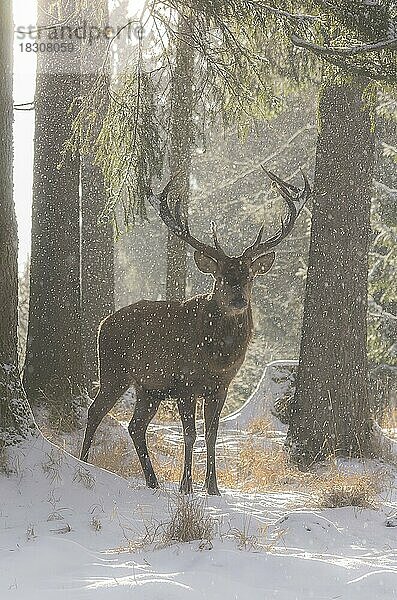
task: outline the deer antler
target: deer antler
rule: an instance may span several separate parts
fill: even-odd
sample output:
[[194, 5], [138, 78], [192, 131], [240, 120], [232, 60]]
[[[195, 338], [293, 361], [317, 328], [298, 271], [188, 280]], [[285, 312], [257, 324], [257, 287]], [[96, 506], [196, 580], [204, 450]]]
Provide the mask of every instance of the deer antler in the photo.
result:
[[280, 194], [286, 202], [289, 210], [286, 216], [281, 219], [281, 228], [273, 236], [262, 242], [264, 227], [263, 223], [253, 244], [244, 251], [243, 258], [253, 259], [267, 252], [279, 244], [291, 231], [300, 212], [311, 193], [309, 182], [303, 170], [302, 174], [304, 181], [304, 188], [300, 189], [292, 185], [285, 182], [273, 173], [267, 170], [261, 165], [262, 168], [273, 182]]
[[215, 248], [200, 241], [193, 236], [190, 231], [187, 218], [182, 216], [181, 211], [181, 201], [178, 197], [173, 210], [171, 209], [168, 201], [168, 197], [173, 183], [173, 178], [167, 184], [161, 193], [156, 195], [152, 193], [148, 196], [148, 200], [158, 213], [164, 223], [173, 233], [186, 242], [195, 249], [217, 261], [227, 256], [221, 247], [218, 240], [215, 223], [212, 221], [211, 225]]

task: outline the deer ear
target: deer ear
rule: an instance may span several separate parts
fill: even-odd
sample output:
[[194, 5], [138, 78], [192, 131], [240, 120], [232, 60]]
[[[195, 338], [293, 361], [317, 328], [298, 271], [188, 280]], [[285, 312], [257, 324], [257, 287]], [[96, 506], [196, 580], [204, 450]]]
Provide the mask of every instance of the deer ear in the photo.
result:
[[268, 272], [271, 268], [274, 262], [275, 258], [275, 252], [270, 252], [272, 253], [265, 254], [254, 260], [251, 266], [251, 271], [253, 276], [262, 275]]
[[194, 251], [194, 259], [197, 267], [201, 272], [205, 273], [209, 273], [215, 275], [218, 266], [216, 261], [213, 259], [198, 251]]

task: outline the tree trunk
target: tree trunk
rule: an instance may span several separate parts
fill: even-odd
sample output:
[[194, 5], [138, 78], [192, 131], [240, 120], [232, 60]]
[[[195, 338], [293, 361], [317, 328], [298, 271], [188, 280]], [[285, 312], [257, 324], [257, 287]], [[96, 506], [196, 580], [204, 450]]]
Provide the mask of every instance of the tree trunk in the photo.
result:
[[12, 15], [12, 0], [2, 0], [0, 7], [0, 135], [1, 139], [0, 150], [0, 304], [1, 308], [0, 327], [0, 450], [16, 443], [27, 437], [34, 427], [28, 404], [20, 383], [18, 367], [17, 315], [18, 293], [17, 252], [18, 247], [17, 228], [13, 196], [13, 35], [14, 27]]
[[[83, 155], [81, 162], [81, 188], [82, 230], [81, 253], [82, 315], [82, 328], [85, 378], [89, 387], [97, 377], [97, 334], [99, 325], [102, 319], [114, 311], [114, 237], [111, 223], [100, 223], [99, 219], [106, 202], [106, 193], [102, 172], [99, 166], [95, 164], [92, 155]], [[109, 41], [102, 35], [99, 40], [95, 40], [88, 46], [84, 47], [82, 64], [83, 74], [83, 93], [87, 92], [93, 87], [104, 61]], [[100, 20], [97, 25], [105, 27], [109, 21], [107, 0], [100, 5]], [[103, 113], [98, 121], [105, 117]]]
[[371, 419], [368, 395], [366, 335], [368, 262], [371, 193], [373, 182], [374, 156], [374, 134], [371, 110], [372, 104], [366, 81], [356, 80], [349, 85], [325, 84], [322, 90], [319, 109], [319, 132], [316, 159], [311, 238], [298, 377], [287, 440], [293, 459], [303, 466], [331, 455], [360, 456], [371, 452]]
[[[79, 159], [66, 156], [61, 166], [63, 145], [70, 134], [75, 111], [73, 103], [80, 94], [80, 50], [77, 38], [73, 37], [74, 51], [60, 53], [55, 60], [51, 53], [38, 53], [35, 105], [36, 110], [35, 121], [34, 164], [29, 322], [24, 380], [29, 399], [33, 402], [44, 401], [53, 410], [68, 418], [73, 415], [74, 399], [83, 380], [80, 311], [80, 218]], [[50, 16], [51, 0], [40, 3], [39, 26], [49, 26], [59, 21], [59, 15], [54, 19]], [[63, 21], [77, 16], [75, 2], [68, 2], [66, 14], [62, 14]]]
[[[178, 26], [178, 38], [176, 48], [176, 65], [173, 73], [171, 99], [170, 169], [174, 182], [175, 193], [181, 201], [182, 212], [187, 216], [190, 184], [191, 154], [193, 135], [192, 111], [193, 103], [193, 82], [194, 50], [184, 41], [189, 38], [191, 24], [185, 16], [180, 16]], [[169, 231], [167, 243], [167, 262], [166, 295], [168, 300], [184, 301], [186, 293], [187, 253], [185, 243]], [[173, 200], [171, 193], [171, 205]]]

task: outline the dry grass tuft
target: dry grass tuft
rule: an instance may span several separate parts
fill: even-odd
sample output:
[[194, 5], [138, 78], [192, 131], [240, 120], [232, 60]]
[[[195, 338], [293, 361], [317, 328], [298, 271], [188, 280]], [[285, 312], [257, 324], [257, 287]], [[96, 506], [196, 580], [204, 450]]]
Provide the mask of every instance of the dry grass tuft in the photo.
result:
[[397, 407], [393, 406], [389, 406], [383, 413], [380, 423], [381, 428], [387, 430], [387, 435], [392, 438], [397, 439]]
[[176, 451], [179, 446], [167, 440], [164, 431], [152, 431], [149, 429], [147, 437], [148, 439], [148, 445], [149, 451], [152, 451], [155, 455], [159, 454], [165, 457], [174, 457]]
[[124, 536], [128, 543], [126, 546], [113, 549], [117, 552], [128, 550], [134, 552], [149, 548], [160, 549], [178, 543], [187, 543], [200, 540], [200, 549], [211, 549], [214, 535], [216, 522], [214, 518], [205, 511], [205, 499], [175, 493], [169, 494], [168, 517], [164, 521], [160, 521], [152, 516], [145, 516], [142, 522], [144, 529], [144, 534], [136, 539], [129, 539], [128, 528], [120, 523]]
[[260, 435], [268, 435], [272, 427], [271, 421], [267, 418], [262, 416], [251, 420], [249, 424], [247, 429], [248, 433]]
[[82, 485], [88, 489], [94, 489], [96, 482], [95, 476], [87, 469], [81, 466], [76, 469], [73, 479], [73, 481], [78, 483]]
[[118, 439], [116, 443], [105, 447], [103, 446], [91, 449], [91, 453], [90, 462], [97, 466], [112, 472], [122, 477], [127, 478], [135, 476], [140, 476], [142, 472], [138, 457], [128, 441], [123, 439]]
[[[177, 404], [176, 400], [169, 398], [162, 401], [156, 413], [155, 418], [156, 422], [164, 423], [168, 423], [179, 422], [180, 420]], [[203, 400], [198, 397], [196, 407], [196, 419], [200, 419], [203, 411]]]
[[99, 532], [102, 528], [102, 524], [100, 520], [100, 519], [95, 516], [93, 516], [90, 523], [91, 528], [96, 532]]
[[[183, 468], [184, 453], [183, 448], [179, 447], [175, 448], [171, 447], [168, 455], [165, 460], [163, 456], [161, 461], [156, 453], [155, 453], [157, 449], [152, 448], [153, 465], [159, 478], [159, 480], [167, 482], [178, 482], [180, 479], [182, 474]], [[196, 481], [197, 473], [193, 464], [193, 479]]]
[[260, 491], [279, 490], [289, 486], [302, 486], [311, 482], [313, 475], [300, 472], [296, 467], [289, 463], [287, 454], [281, 449], [266, 449], [251, 442], [248, 442], [243, 445], [238, 453], [227, 462], [227, 468], [220, 469], [218, 473], [218, 478], [221, 484], [231, 488], [241, 489], [245, 491]]
[[161, 402], [155, 416], [155, 421], [157, 422], [166, 423], [175, 422], [179, 420], [179, 415], [176, 401], [171, 399], [166, 399]]
[[163, 545], [178, 542], [188, 542], [200, 540], [211, 542], [214, 537], [215, 525], [214, 519], [209, 515], [205, 511], [203, 499], [197, 498], [190, 496], [179, 494], [175, 498], [170, 505], [170, 521], [165, 527], [162, 536]]
[[62, 479], [61, 469], [63, 461], [63, 455], [61, 450], [53, 448], [49, 453], [46, 453], [46, 459], [41, 464], [43, 471], [52, 484], [56, 483], [59, 484]]
[[119, 400], [115, 405], [109, 412], [108, 414], [112, 417], [117, 421], [121, 423], [129, 422], [131, 419], [134, 411], [133, 407], [126, 406], [126, 404]]
[[376, 508], [377, 504], [377, 497], [381, 490], [381, 479], [378, 473], [364, 474], [348, 474], [339, 472], [335, 472], [328, 475], [323, 475], [318, 482], [318, 505], [323, 508], [359, 507], [362, 508]]
[[[308, 492], [312, 495], [313, 505], [325, 508], [348, 506], [371, 508], [377, 505], [377, 497], [381, 489], [382, 478], [379, 474], [347, 474], [340, 471], [334, 463], [330, 462], [325, 473], [302, 472], [289, 461], [288, 455], [280, 446], [264, 447], [259, 439], [255, 440], [242, 441], [237, 450], [226, 446], [222, 448], [218, 447], [218, 480], [221, 486], [249, 492], [285, 491], [298, 490]], [[148, 445], [154, 468], [160, 482], [179, 482], [183, 467], [183, 443], [174, 443], [168, 440], [164, 431], [148, 431]], [[135, 477], [142, 478], [142, 470], [132, 443], [127, 439], [119, 439], [115, 445], [92, 447], [92, 463], [126, 478]], [[185, 497], [177, 498], [173, 512], [173, 516], [164, 533], [164, 540], [184, 541], [185, 535], [202, 535], [197, 533], [184, 534], [185, 525], [199, 520], [199, 505], [191, 504], [191, 499]], [[198, 482], [205, 480], [205, 464], [204, 455], [196, 456], [193, 463], [193, 481]], [[260, 433], [264, 435], [269, 425], [265, 419], [258, 419], [251, 424], [250, 433]], [[243, 547], [252, 545], [252, 539], [243, 532], [239, 544]], [[156, 533], [156, 540], [160, 539]], [[162, 525], [161, 531], [165, 531]]]
[[330, 463], [325, 473], [320, 475], [310, 472], [303, 472], [290, 462], [287, 453], [282, 449], [277, 448], [267, 449], [250, 441], [242, 445], [238, 453], [231, 455], [229, 459], [224, 461], [225, 467], [218, 469], [218, 478], [221, 484], [227, 487], [250, 492], [280, 491], [288, 489], [303, 490], [312, 494], [314, 505], [326, 508], [334, 508], [348, 506], [367, 508], [377, 507], [377, 498], [387, 478], [385, 473], [375, 472], [354, 474], [350, 473], [344, 473], [336, 467], [334, 463]]
[[230, 529], [228, 536], [232, 538], [235, 542], [238, 549], [243, 550], [249, 551], [258, 550], [260, 544], [258, 536], [251, 534], [248, 527], [244, 524], [242, 528], [235, 527]]

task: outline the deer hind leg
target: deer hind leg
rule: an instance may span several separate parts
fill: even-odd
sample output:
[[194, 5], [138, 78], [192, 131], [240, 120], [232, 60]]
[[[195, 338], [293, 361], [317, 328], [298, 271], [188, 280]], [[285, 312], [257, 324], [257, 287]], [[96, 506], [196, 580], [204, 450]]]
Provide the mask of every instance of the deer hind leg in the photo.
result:
[[227, 389], [219, 389], [205, 398], [204, 406], [205, 435], [207, 450], [207, 461], [205, 485], [208, 494], [213, 495], [220, 495], [217, 483], [216, 466], [216, 456], [215, 449], [220, 416], [226, 397]]
[[95, 398], [89, 408], [86, 428], [80, 456], [80, 460], [87, 461], [90, 447], [95, 433], [103, 418], [107, 414], [130, 385], [130, 379], [125, 375], [117, 382], [104, 382], [102, 378], [100, 388]]
[[145, 478], [147, 487], [155, 489], [159, 487], [158, 481], [154, 471], [147, 447], [146, 434], [148, 426], [157, 411], [160, 403], [164, 396], [161, 392], [155, 391], [150, 391], [139, 389], [137, 392], [137, 398], [133, 417], [130, 422], [128, 429], [136, 450]]
[[192, 465], [193, 449], [196, 438], [196, 425], [195, 420], [196, 400], [195, 396], [178, 400], [178, 409], [182, 423], [184, 439], [184, 470], [179, 489], [180, 493], [193, 494], [192, 479]]

